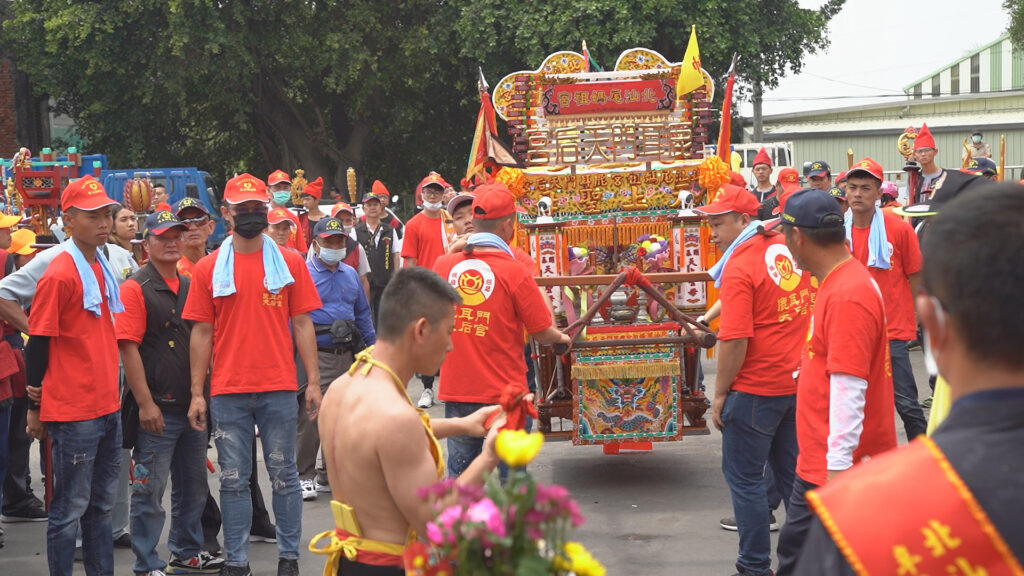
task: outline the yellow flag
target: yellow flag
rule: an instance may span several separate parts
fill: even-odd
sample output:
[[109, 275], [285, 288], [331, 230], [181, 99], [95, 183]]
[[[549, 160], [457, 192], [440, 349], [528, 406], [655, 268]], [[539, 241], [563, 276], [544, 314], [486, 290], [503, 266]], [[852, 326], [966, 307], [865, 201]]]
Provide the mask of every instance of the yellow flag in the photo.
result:
[[700, 56], [695, 28], [694, 24], [691, 29], [691, 35], [681, 64], [681, 68], [676, 87], [676, 97], [680, 98], [684, 95], [704, 85], [704, 78], [701, 68]]

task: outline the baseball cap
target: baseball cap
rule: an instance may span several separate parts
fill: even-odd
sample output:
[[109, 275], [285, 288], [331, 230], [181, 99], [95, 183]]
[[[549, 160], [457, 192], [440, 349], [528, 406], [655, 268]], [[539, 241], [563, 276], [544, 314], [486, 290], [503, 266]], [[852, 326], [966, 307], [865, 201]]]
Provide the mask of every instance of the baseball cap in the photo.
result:
[[983, 134], [980, 128], [974, 128], [971, 133], [972, 137], [974, 135], [983, 135]]
[[452, 214], [466, 203], [471, 203], [475, 197], [473, 194], [465, 193], [460, 193], [450, 200], [447, 206], [447, 213]]
[[22, 217], [17, 215], [11, 215], [3, 213], [0, 213], [0, 229], [11, 228], [17, 225], [22, 221]]
[[317, 223], [314, 229], [314, 234], [322, 238], [337, 235], [345, 235], [347, 234], [341, 221], [336, 218], [332, 217], [330, 218], [323, 218]]
[[206, 207], [203, 202], [195, 198], [189, 197], [185, 197], [174, 204], [173, 209], [174, 216], [180, 216], [180, 214], [184, 209], [193, 208], [200, 210], [206, 215], [210, 215], [209, 211]]
[[482, 185], [476, 189], [472, 205], [474, 218], [486, 220], [501, 218], [517, 212], [513, 195], [506, 185], [499, 183]]
[[693, 208], [697, 212], [706, 215], [719, 215], [734, 212], [756, 216], [760, 205], [754, 195], [744, 188], [729, 184], [725, 184], [713, 202], [704, 206]]
[[998, 171], [995, 162], [988, 158], [972, 158], [967, 165], [966, 171], [973, 174], [990, 175], [995, 175]]
[[376, 201], [381, 202], [381, 196], [371, 191], [363, 195], [362, 201], [364, 204], [369, 201]]
[[785, 192], [792, 193], [800, 189], [800, 179], [799, 172], [793, 168], [783, 168], [778, 175], [778, 181]]
[[156, 235], [161, 235], [170, 229], [175, 228], [188, 229], [173, 213], [167, 210], [162, 210], [150, 214], [146, 219], [143, 228], [143, 236]]
[[833, 186], [827, 192], [832, 196], [840, 200], [846, 200], [846, 193], [840, 188]]
[[295, 223], [290, 216], [289, 212], [286, 208], [278, 207], [269, 211], [268, 216], [268, 224], [277, 224], [283, 222], [287, 222], [294, 227]]
[[290, 178], [287, 173], [281, 170], [276, 170], [267, 177], [267, 184], [271, 186], [276, 184], [283, 183], [291, 183]]
[[801, 189], [788, 198], [780, 219], [780, 223], [805, 228], [839, 228], [844, 226], [844, 220], [842, 211], [836, 199], [827, 192], [816, 189]]
[[96, 210], [106, 206], [117, 204], [114, 200], [108, 197], [102, 184], [89, 174], [69, 183], [64, 189], [61, 195], [61, 211], [71, 208], [75, 208], [88, 211]]
[[267, 186], [263, 181], [247, 173], [243, 173], [227, 181], [224, 192], [224, 200], [230, 204], [239, 204], [248, 201], [255, 201], [266, 202], [270, 199], [267, 194]]
[[854, 175], [864, 173], [880, 181], [884, 180], [884, 176], [882, 166], [871, 158], [866, 157], [853, 165], [846, 173], [848, 179]]
[[433, 185], [443, 189], [451, 186], [437, 173], [432, 171], [420, 182], [417, 188], [420, 189]]
[[331, 217], [334, 218], [341, 212], [346, 211], [354, 215], [355, 213], [349, 204], [344, 202], [338, 202], [332, 207], [331, 212]]
[[827, 162], [823, 161], [814, 161], [810, 166], [808, 177], [814, 177], [823, 175], [830, 172], [830, 167]]
[[36, 235], [31, 229], [25, 228], [14, 231], [11, 235], [11, 244], [7, 251], [12, 254], [30, 255], [36, 252], [38, 249], [31, 246], [36, 242]]
[[837, 176], [835, 181], [837, 185], [847, 180], [848, 175], [848, 171], [843, 171]]

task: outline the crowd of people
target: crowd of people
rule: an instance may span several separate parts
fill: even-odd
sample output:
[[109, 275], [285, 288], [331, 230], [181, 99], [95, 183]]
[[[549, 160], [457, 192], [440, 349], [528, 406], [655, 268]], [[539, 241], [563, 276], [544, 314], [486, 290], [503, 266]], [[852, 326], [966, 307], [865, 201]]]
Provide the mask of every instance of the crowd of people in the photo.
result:
[[[499, 464], [493, 447], [503, 396], [520, 389], [519, 402], [532, 401], [534, 367], [529, 343], [569, 345], [533, 277], [537, 266], [513, 241], [518, 215], [515, 197], [504, 184], [489, 183], [459, 192], [433, 172], [415, 190], [421, 211], [404, 224], [388, 207], [391, 193], [377, 180], [358, 210], [343, 201], [321, 212], [322, 179], [302, 188], [302, 210], [293, 212], [291, 178], [279, 169], [263, 180], [245, 173], [226, 182], [221, 213], [231, 231], [215, 251], [208, 246], [215, 225], [209, 207], [192, 197], [159, 204], [142, 219], [110, 198], [99, 182], [88, 176], [72, 181], [60, 196], [67, 241], [39, 251], [18, 217], [0, 215], [0, 318], [5, 322], [0, 365], [0, 467], [4, 521], [47, 521], [47, 558], [50, 574], [71, 574], [77, 553], [89, 574], [113, 574], [113, 546], [132, 547], [136, 575], [200, 572], [248, 576], [249, 541], [277, 542], [279, 575], [298, 574], [303, 502], [329, 492], [336, 528], [320, 536], [330, 568], [343, 575], [403, 574], [403, 546], [423, 532], [434, 510], [419, 490], [445, 476], [477, 486]], [[934, 140], [924, 127], [914, 144], [920, 175], [905, 207], [879, 164], [867, 157], [834, 179], [827, 161], [811, 162], [805, 189], [796, 170], [782, 169], [773, 185], [771, 160], [763, 151], [754, 160], [752, 185], [725, 184], [710, 203], [699, 207], [723, 256], [711, 273], [722, 299], [702, 320], [720, 317], [718, 371], [711, 396], [713, 425], [722, 432], [722, 466], [735, 514], [721, 525], [739, 533], [738, 573], [744, 575], [888, 572], [878, 555], [914, 568], [916, 523], [897, 521], [887, 539], [872, 539], [856, 508], [898, 506], [928, 527], [949, 551], [954, 538], [930, 524], [963, 520], [959, 500], [929, 516], [909, 512], [933, 503], [914, 490], [901, 501], [866, 491], [896, 483], [882, 463], [912, 479], [934, 464], [950, 479], [935, 489], [961, 496], [978, 528], [956, 525], [964, 550], [926, 566], [975, 566], [987, 544], [1009, 562], [1024, 551], [1016, 526], [1021, 495], [998, 492], [975, 466], [979, 458], [1019, 487], [1019, 464], [998, 460], [1011, 453], [1021, 430], [993, 427], [986, 412], [1020, 418], [1020, 338], [1000, 315], [1019, 317], [1022, 191], [977, 184], [990, 174], [974, 160], [974, 174], [939, 168]], [[909, 440], [925, 435], [926, 424], [908, 351], [921, 339], [919, 322], [957, 399], [947, 427], [897, 453], [897, 413]], [[29, 456], [33, 438], [47, 441], [48, 510], [32, 489]], [[272, 523], [257, 480], [257, 435], [271, 488]], [[922, 242], [907, 217], [921, 207], [938, 216]], [[167, 561], [158, 552], [167, 515], [162, 503], [169, 483], [172, 504]], [[770, 534], [780, 504], [786, 508], [773, 572]], [[210, 444], [215, 445], [220, 497], [209, 492]], [[993, 451], [971, 458], [974, 436], [992, 441]], [[446, 418], [430, 420], [424, 411], [440, 399]], [[424, 387], [415, 403], [406, 388], [416, 375]], [[447, 439], [446, 459], [437, 440]]]

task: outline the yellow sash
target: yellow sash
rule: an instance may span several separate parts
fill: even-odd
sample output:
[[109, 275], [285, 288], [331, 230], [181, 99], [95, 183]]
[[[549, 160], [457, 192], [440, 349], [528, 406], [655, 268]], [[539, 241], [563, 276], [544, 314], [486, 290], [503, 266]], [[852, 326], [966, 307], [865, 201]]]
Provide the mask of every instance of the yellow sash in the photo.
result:
[[[336, 529], [320, 533], [313, 538], [308, 547], [311, 552], [328, 556], [324, 571], [324, 576], [336, 576], [342, 553], [350, 561], [358, 561], [359, 552], [397, 556], [402, 556], [407, 544], [416, 539], [415, 531], [410, 530], [405, 544], [387, 543], [364, 538], [353, 508], [347, 504], [333, 500], [331, 504]], [[395, 385], [419, 414], [429, 441], [431, 454], [435, 461], [438, 481], [442, 478], [444, 473], [444, 466], [439, 442], [433, 433], [428, 413], [424, 410], [416, 409], [403, 383], [396, 373], [387, 365], [371, 357], [372, 345], [356, 355], [354, 361], [348, 371], [348, 375], [354, 375], [358, 369], [362, 369], [363, 376], [367, 375], [373, 367], [380, 368], [390, 375]], [[317, 546], [321, 540], [329, 537], [329, 543], [322, 548]]]

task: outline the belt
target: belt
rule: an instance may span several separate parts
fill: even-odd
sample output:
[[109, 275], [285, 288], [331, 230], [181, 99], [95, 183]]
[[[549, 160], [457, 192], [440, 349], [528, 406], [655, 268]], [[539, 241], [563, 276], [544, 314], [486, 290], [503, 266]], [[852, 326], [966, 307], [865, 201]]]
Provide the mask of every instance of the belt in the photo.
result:
[[336, 354], [340, 355], [341, 354], [348, 353], [348, 350], [344, 349], [340, 347], [330, 347], [318, 346], [317, 348], [318, 352], [322, 352], [332, 354]]

